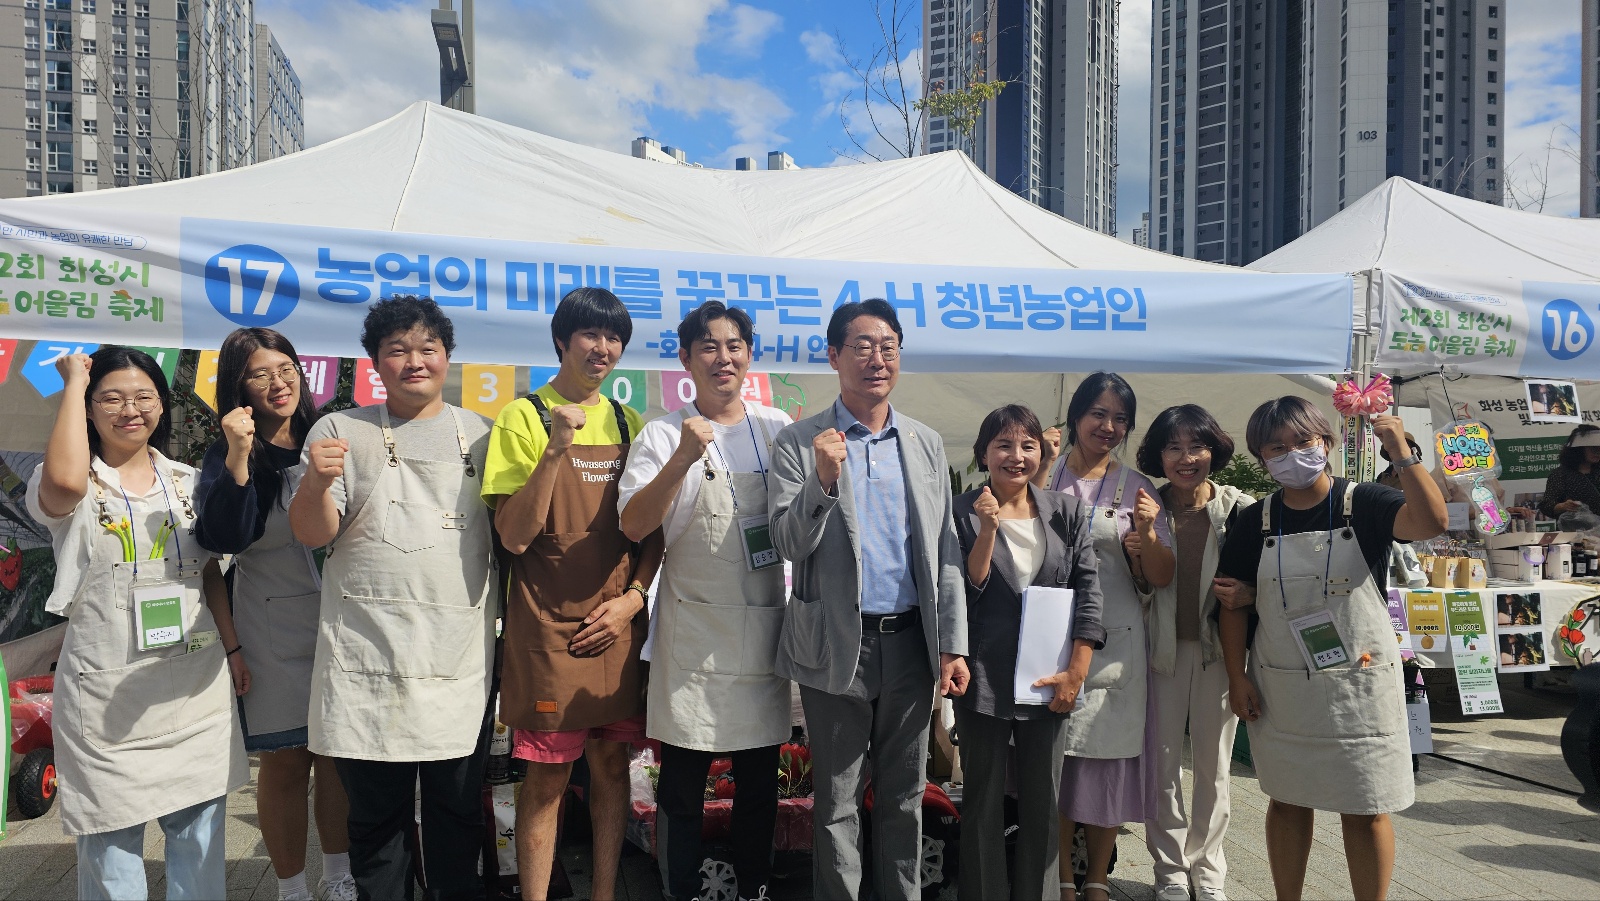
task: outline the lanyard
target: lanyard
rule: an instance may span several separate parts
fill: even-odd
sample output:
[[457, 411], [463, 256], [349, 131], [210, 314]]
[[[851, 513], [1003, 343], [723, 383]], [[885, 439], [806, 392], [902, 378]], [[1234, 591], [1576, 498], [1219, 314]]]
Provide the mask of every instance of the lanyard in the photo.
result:
[[[756, 436], [752, 420], [752, 415], [747, 405], [742, 405], [748, 430], [757, 462], [757, 470], [762, 477], [764, 488], [768, 487], [767, 467], [761, 455], [760, 444]], [[722, 464], [722, 469], [729, 474], [728, 480], [734, 511], [738, 512], [739, 505], [730, 462], [713, 438], [709, 445], [710, 451], [714, 452]], [[706, 481], [715, 480], [715, 472], [708, 459], [703, 462]], [[697, 405], [691, 405], [696, 415], [701, 415]], [[716, 424], [712, 422], [714, 430]]]
[[[157, 534], [150, 558], [165, 557], [165, 545], [168, 537], [176, 540], [179, 578], [183, 578], [183, 553], [171, 499], [176, 495], [189, 521], [193, 520], [194, 516], [191, 504], [176, 481], [172, 480], [170, 493], [167, 484], [169, 479], [156, 464], [154, 455], [150, 454], [148, 458], [153, 472], [162, 489], [168, 515]], [[130, 499], [119, 480], [118, 491], [123, 496], [127, 515], [127, 529], [111, 530], [112, 521], [106, 510], [104, 487], [96, 485], [96, 500], [99, 510], [98, 520], [102, 526], [126, 539], [127, 545], [125, 556], [133, 565], [133, 575], [137, 578], [139, 557], [136, 534], [137, 526]]]
[[[1333, 541], [1333, 492], [1331, 486], [1326, 500], [1328, 504], [1328, 524], [1327, 553], [1325, 563], [1325, 574], [1322, 586], [1325, 606], [1328, 601], [1328, 582], [1331, 575], [1331, 560]], [[1277, 533], [1277, 549], [1280, 601], [1287, 612], [1287, 595], [1282, 589], [1284, 571], [1282, 562], [1283, 530], [1283, 520], [1286, 516], [1287, 506], [1279, 517]], [[1277, 498], [1282, 502], [1282, 497], [1280, 493]]]

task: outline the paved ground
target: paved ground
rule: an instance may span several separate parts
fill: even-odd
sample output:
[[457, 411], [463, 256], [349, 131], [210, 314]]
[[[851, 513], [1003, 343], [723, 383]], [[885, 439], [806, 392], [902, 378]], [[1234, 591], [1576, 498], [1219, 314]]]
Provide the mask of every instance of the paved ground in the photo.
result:
[[[1502, 679], [1508, 713], [1502, 717], [1465, 719], [1452, 711], [1450, 698], [1435, 695], [1433, 705], [1437, 756], [1424, 758], [1417, 779], [1417, 804], [1395, 818], [1399, 847], [1393, 899], [1591, 899], [1600, 897], [1600, 817], [1577, 804], [1576, 783], [1559, 760], [1559, 731], [1571, 701], [1567, 693], [1523, 691], [1520, 676]], [[14, 822], [12, 836], [0, 846], [0, 900], [74, 898], [76, 874], [73, 847], [62, 835], [54, 814], [36, 821]], [[1233, 820], [1226, 842], [1229, 897], [1243, 901], [1273, 897], [1264, 846], [1265, 799], [1248, 768], [1234, 765]], [[252, 786], [229, 797], [229, 898], [274, 900], [277, 887], [256, 827]], [[1351, 897], [1336, 816], [1320, 817], [1307, 886], [1308, 899], [1339, 899]], [[1118, 899], [1153, 899], [1151, 860], [1144, 847], [1142, 826], [1129, 826], [1118, 844], [1121, 860], [1111, 881]], [[660, 899], [660, 887], [652, 859], [632, 849], [624, 858], [622, 894], [636, 901]], [[562, 853], [579, 898], [588, 896], [588, 849], [574, 846]], [[151, 897], [164, 897], [159, 829], [147, 835]], [[774, 900], [810, 898], [810, 878], [803, 872], [774, 885]], [[315, 884], [320, 858], [313, 834], [308, 880]], [[1499, 771], [1490, 773], [1454, 761], [1463, 761]]]

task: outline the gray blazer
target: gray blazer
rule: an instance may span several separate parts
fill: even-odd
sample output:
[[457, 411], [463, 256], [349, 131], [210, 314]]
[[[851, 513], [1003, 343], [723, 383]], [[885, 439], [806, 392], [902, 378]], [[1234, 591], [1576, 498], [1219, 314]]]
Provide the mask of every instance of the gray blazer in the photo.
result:
[[[1004, 537], [997, 536], [988, 577], [982, 585], [965, 578], [970, 644], [968, 663], [971, 679], [968, 691], [955, 702], [983, 714], [1006, 719], [1027, 719], [1054, 715], [1045, 706], [1015, 705], [1013, 688], [1021, 620], [1021, 593], [1024, 586]], [[1044, 559], [1037, 576], [1026, 584], [1066, 588], [1074, 590], [1073, 638], [1087, 640], [1097, 649], [1102, 648], [1107, 634], [1101, 620], [1103, 600], [1098, 582], [1097, 561], [1086, 510], [1077, 497], [1028, 486], [1045, 527]], [[953, 507], [965, 574], [965, 559], [976, 539], [981, 524], [973, 508], [981, 488], [955, 497]]]
[[[841, 473], [835, 496], [826, 495], [817, 476], [812, 441], [817, 434], [837, 426], [833, 404], [823, 411], [781, 430], [774, 444], [769, 505], [772, 541], [782, 556], [793, 564], [793, 588], [779, 639], [775, 672], [802, 685], [836, 694], [845, 693], [854, 678], [861, 644], [859, 535], [848, 468]], [[933, 429], [896, 411], [908, 502], [912, 552], [910, 563], [918, 594], [922, 628], [933, 672], [938, 673], [940, 651], [964, 656], [967, 650], [967, 626], [960, 554], [953, 523], [947, 460], [939, 434]]]

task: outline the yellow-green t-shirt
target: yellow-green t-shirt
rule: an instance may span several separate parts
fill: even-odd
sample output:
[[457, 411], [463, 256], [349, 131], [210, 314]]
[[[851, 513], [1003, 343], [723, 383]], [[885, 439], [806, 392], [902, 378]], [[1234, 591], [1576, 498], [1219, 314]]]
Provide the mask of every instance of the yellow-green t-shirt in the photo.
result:
[[[507, 405], [496, 419], [488, 444], [482, 497], [493, 506], [498, 496], [511, 496], [521, 489], [536, 466], [548, 443], [548, 435], [533, 403], [524, 396]], [[611, 399], [603, 397], [596, 404], [583, 407], [586, 415], [584, 426], [575, 433], [573, 444], [592, 446], [622, 444]], [[560, 395], [548, 383], [534, 391], [549, 408], [574, 403]], [[643, 426], [642, 417], [632, 408], [623, 406], [631, 437], [636, 438]]]

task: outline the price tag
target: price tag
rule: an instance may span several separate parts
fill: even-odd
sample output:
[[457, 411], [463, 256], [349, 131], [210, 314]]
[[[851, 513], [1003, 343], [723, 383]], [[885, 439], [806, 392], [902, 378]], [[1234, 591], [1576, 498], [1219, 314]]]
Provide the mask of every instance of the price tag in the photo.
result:
[[1323, 610], [1288, 621], [1291, 629], [1298, 638], [1302, 654], [1309, 668], [1315, 671], [1325, 670], [1349, 661], [1349, 656], [1329, 611]]
[[747, 569], [752, 572], [780, 565], [782, 561], [774, 546], [770, 535], [769, 520], [767, 516], [752, 516], [740, 519], [739, 524], [746, 555]]
[[133, 592], [137, 646], [139, 651], [147, 651], [175, 645], [184, 640], [183, 587], [182, 583], [162, 583], [136, 588]]

